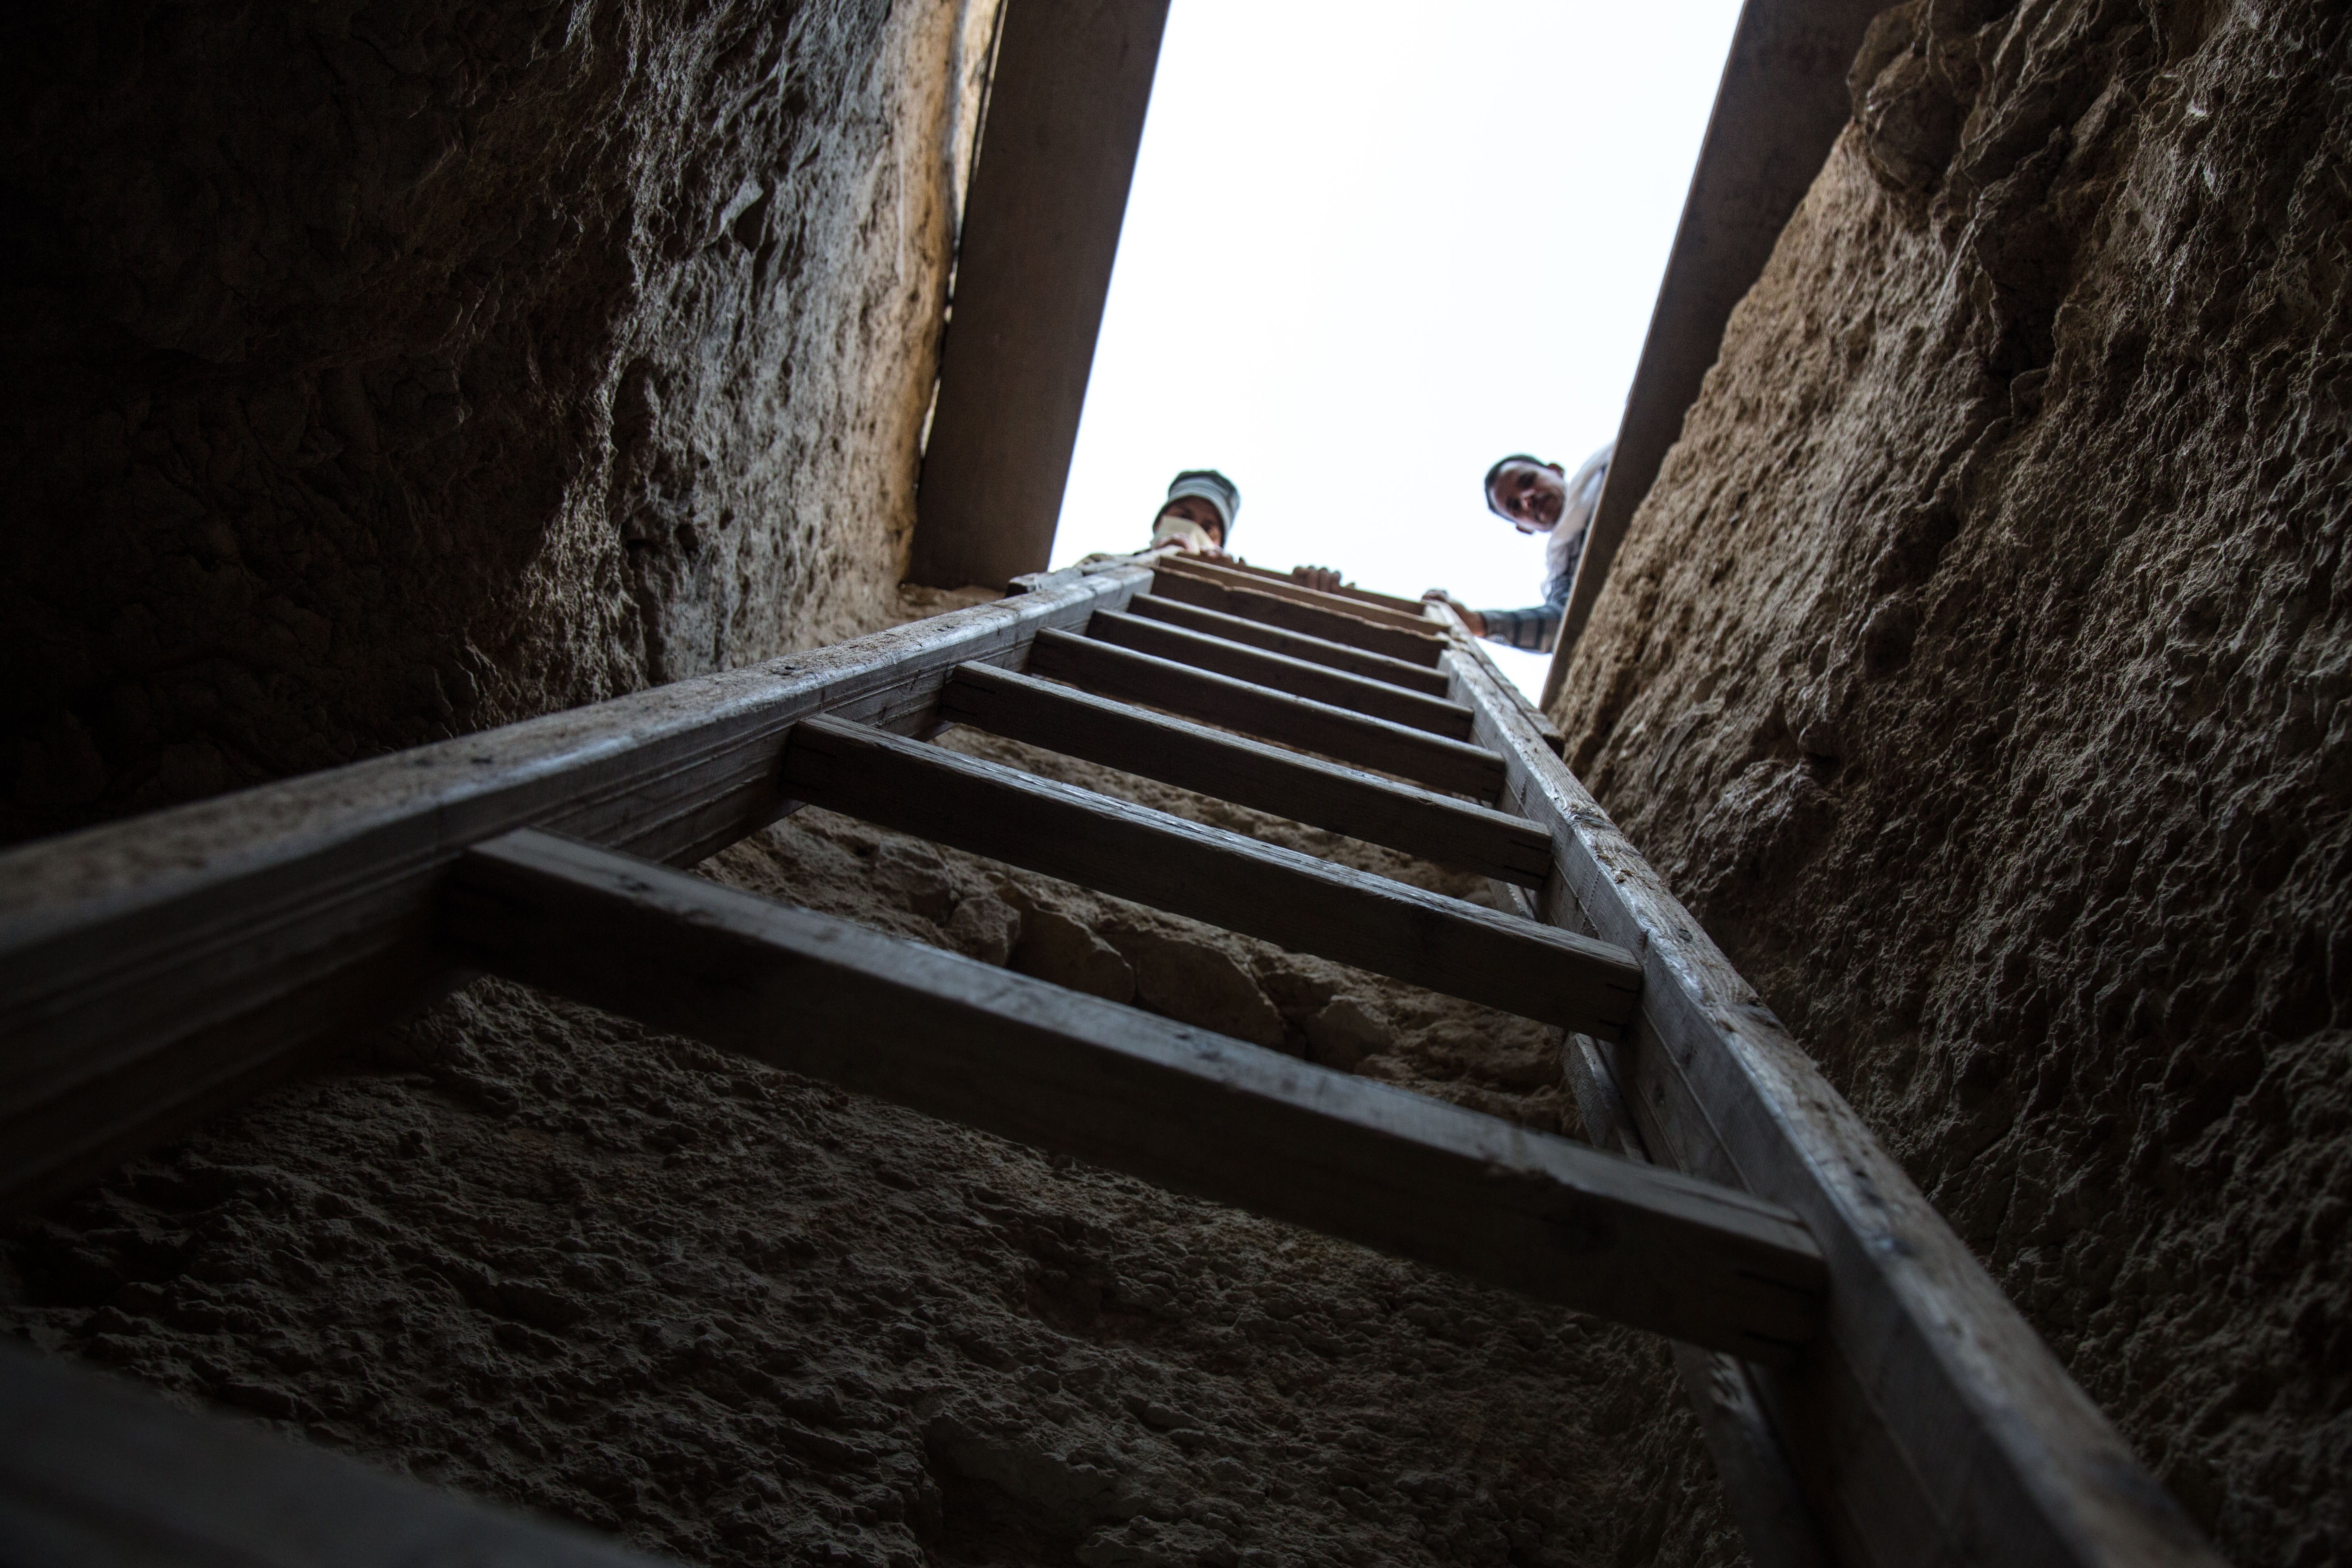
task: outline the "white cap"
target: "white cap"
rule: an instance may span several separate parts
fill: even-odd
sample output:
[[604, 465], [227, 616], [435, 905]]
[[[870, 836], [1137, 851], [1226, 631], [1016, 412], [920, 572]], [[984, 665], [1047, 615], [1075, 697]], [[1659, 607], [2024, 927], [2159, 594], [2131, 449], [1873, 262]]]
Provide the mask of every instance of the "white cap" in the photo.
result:
[[1241, 501], [1238, 489], [1225, 476], [1214, 470], [1187, 470], [1178, 474], [1168, 489], [1166, 500], [1171, 502], [1192, 496], [1208, 500], [1218, 510], [1224, 540], [1230, 541]]

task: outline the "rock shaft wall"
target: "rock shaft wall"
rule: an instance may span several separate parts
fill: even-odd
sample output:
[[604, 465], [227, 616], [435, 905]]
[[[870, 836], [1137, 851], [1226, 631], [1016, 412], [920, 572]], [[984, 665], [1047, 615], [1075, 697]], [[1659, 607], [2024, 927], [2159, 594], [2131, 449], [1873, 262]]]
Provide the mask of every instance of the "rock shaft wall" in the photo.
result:
[[1857, 116], [1728, 331], [1720, 360], [1633, 529], [1558, 707], [1576, 765], [2233, 1562], [2338, 1561], [2352, 1531], [2352, 587], [2345, 555], [2352, 494], [2352, 89], [2340, 7], [2035, 0], [2011, 7], [1933, 0], [1882, 16], [1853, 71]]
[[0, 837], [23, 837], [527, 716], [869, 629], [886, 620], [903, 563], [961, 189], [996, 7], [987, 0], [813, 0], [789, 5], [618, 0], [483, 8], [440, 1], [284, 7], [118, 2], [15, 11], [0, 28], [0, 201], [7, 243], [0, 246], [0, 486], [9, 500], [0, 655], [13, 676], [0, 700]]

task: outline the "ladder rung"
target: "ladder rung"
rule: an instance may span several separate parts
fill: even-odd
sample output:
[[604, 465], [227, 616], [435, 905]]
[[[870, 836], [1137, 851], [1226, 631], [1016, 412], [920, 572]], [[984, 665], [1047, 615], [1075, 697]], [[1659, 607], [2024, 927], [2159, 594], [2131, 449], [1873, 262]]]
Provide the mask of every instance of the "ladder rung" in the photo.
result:
[[940, 951], [566, 839], [526, 830], [476, 847], [456, 868], [443, 901], [442, 930], [467, 959], [509, 977], [848, 1089], [1675, 1338], [1781, 1365], [1818, 1330], [1823, 1260], [1801, 1220], [1777, 1204], [1626, 1161], [1371, 1080], [1349, 1076]]
[[1183, 573], [1155, 563], [1152, 593], [1158, 596], [1261, 621], [1266, 624], [1337, 641], [1426, 667], [1435, 667], [1448, 646], [1440, 636], [1412, 631], [1260, 592], [1253, 587], [1234, 587], [1222, 581]]
[[1291, 632], [1259, 621], [1148, 595], [1139, 595], [1128, 605], [1129, 613], [1225, 638], [1439, 697], [1448, 696], [1452, 682], [1445, 672], [1303, 633]]
[[1549, 837], [1524, 819], [987, 665], [967, 664], [957, 670], [940, 695], [940, 717], [994, 733], [1531, 889], [1541, 886], [1551, 866]]
[[[1333, 589], [1315, 589], [1310, 591], [1349, 601], [1381, 606], [1414, 616], [1423, 615], [1422, 601], [1365, 590], [1351, 584], [1343, 584]], [[1226, 570], [1284, 583], [1295, 587], [1304, 587], [1292, 574], [1253, 565], [1244, 561], [1228, 560], [1217, 563]]]
[[1469, 739], [1475, 717], [1466, 706], [1281, 654], [1244, 646], [1217, 636], [1114, 612], [1096, 614], [1088, 622], [1087, 636], [1110, 643], [1459, 740]]
[[1434, 632], [1434, 628], [1417, 605], [1410, 610], [1398, 610], [1321, 592], [1295, 582], [1250, 570], [1238, 569], [1189, 555], [1172, 554], [1155, 561], [1155, 571], [1165, 569], [1387, 626], [1408, 631]]
[[1346, 763], [1404, 777], [1437, 789], [1492, 801], [1505, 776], [1501, 758], [1486, 749], [1147, 654], [1064, 633], [1044, 633], [1031, 645], [1029, 672], [1260, 737], [1290, 744]]
[[1633, 1013], [1641, 979], [1637, 961], [1622, 949], [1076, 787], [840, 720], [820, 717], [796, 724], [784, 751], [782, 788], [799, 800], [1154, 907], [1486, 1005], [1612, 1038]]

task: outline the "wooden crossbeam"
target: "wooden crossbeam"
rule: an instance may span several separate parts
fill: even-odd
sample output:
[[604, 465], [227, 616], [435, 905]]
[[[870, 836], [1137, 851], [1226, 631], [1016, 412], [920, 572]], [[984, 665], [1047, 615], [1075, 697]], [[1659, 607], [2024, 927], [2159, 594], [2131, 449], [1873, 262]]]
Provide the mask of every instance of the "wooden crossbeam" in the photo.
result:
[[1458, 740], [1467, 740], [1472, 729], [1472, 711], [1464, 705], [1294, 658], [1158, 621], [1113, 612], [1094, 616], [1087, 634], [1097, 639]]
[[1612, 1319], [1775, 1363], [1790, 1359], [1813, 1331], [1822, 1264], [1809, 1236], [1775, 1205], [1618, 1160], [1570, 1142], [884, 934], [553, 836], [526, 830], [477, 847], [457, 867], [445, 893], [442, 931], [469, 963], [843, 1087]]
[[1344, 597], [1311, 588], [1283, 576], [1251, 569], [1238, 568], [1188, 554], [1171, 552], [1154, 563], [1156, 567], [1373, 623], [1377, 625], [1429, 635], [1435, 631], [1417, 604], [1407, 609], [1395, 609], [1360, 598]]
[[1612, 1037], [1633, 1008], [1639, 964], [1623, 950], [1238, 835], [845, 721], [814, 717], [795, 726], [783, 757], [782, 787], [801, 800], [1160, 909], [1504, 1010]]
[[1140, 594], [1129, 603], [1129, 613], [1171, 624], [1442, 698], [1450, 694], [1451, 678], [1443, 671], [1309, 635], [1288, 631], [1257, 620]]
[[1377, 623], [1349, 613], [1265, 593], [1258, 585], [1238, 586], [1155, 561], [1151, 593], [1158, 597], [1197, 605], [1356, 647], [1426, 667], [1437, 667], [1447, 646], [1442, 638], [1394, 626]]
[[659, 1568], [658, 1561], [574, 1528], [491, 1507], [268, 1431], [247, 1419], [192, 1414], [153, 1394], [0, 1340], [0, 1559], [11, 1563], [111, 1568], [243, 1564], [257, 1568], [328, 1563], [342, 1568], [411, 1568], [424, 1563], [497, 1565], [500, 1568]]
[[1225, 676], [1081, 637], [1056, 633], [1040, 636], [1031, 646], [1027, 668], [1031, 673], [1265, 739], [1276, 740], [1348, 763], [1401, 776], [1437, 789], [1488, 801], [1503, 778], [1500, 758], [1482, 748]]
[[888, 727], [924, 728], [950, 669], [965, 660], [1015, 659], [1040, 626], [1082, 626], [1094, 607], [1122, 605], [1148, 578], [1139, 565], [1058, 574], [1035, 592], [815, 650], [15, 848], [0, 855], [0, 1202], [21, 1204], [66, 1188], [311, 1064], [305, 1050], [426, 1002], [465, 977], [431, 949], [430, 911], [435, 876], [470, 842], [525, 825], [547, 826], [656, 857], [697, 860], [789, 810], [775, 768], [788, 725], [812, 711], [838, 711]]
[[1519, 817], [999, 668], [973, 663], [958, 668], [940, 695], [940, 718], [1384, 846], [1523, 887], [1540, 888], [1550, 868], [1549, 838]]
[[953, 311], [943, 326], [935, 405], [926, 432], [908, 572], [913, 582], [950, 589], [976, 583], [998, 586], [1048, 564], [1170, 0], [1024, 0], [996, 7], [982, 129], [954, 246]]

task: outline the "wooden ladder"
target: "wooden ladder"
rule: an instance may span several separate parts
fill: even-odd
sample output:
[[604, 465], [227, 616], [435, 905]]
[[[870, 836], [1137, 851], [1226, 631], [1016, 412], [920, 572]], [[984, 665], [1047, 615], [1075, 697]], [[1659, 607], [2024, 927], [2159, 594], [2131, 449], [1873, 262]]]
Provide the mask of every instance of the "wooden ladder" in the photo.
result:
[[[37, 1203], [318, 1061], [342, 1034], [490, 972], [859, 1091], [1666, 1336], [1756, 1563], [2209, 1563], [2216, 1561], [1960, 1244], [1559, 760], [1560, 741], [1444, 609], [1177, 556], [1139, 556], [1024, 579], [1016, 596], [857, 640], [14, 850], [0, 861], [0, 1197]], [[695, 877], [688, 866], [807, 804], [1556, 1026], [1592, 1146], [1557, 1138]], [[1482, 874], [1498, 889], [1499, 912], [927, 743], [961, 724]]]

